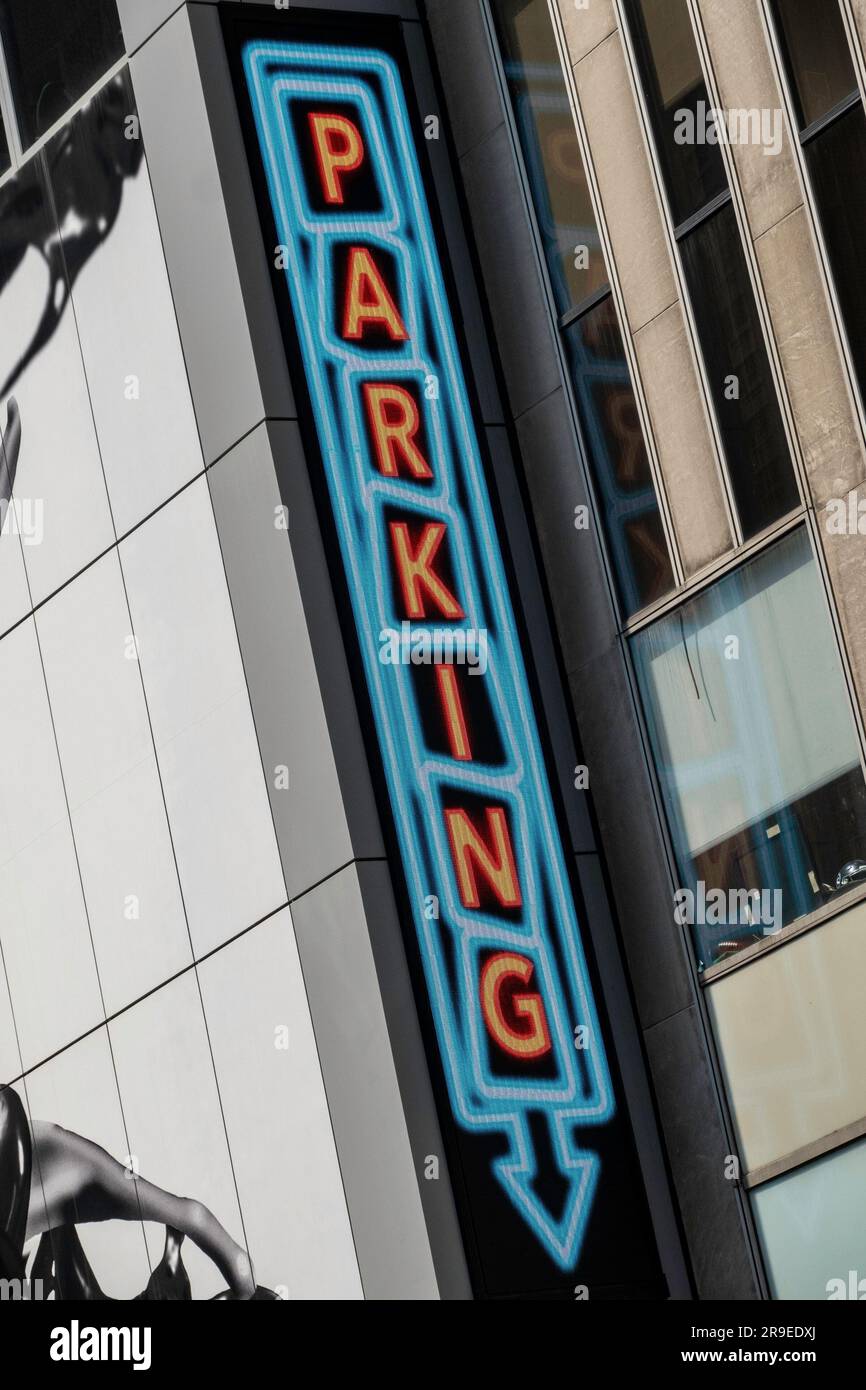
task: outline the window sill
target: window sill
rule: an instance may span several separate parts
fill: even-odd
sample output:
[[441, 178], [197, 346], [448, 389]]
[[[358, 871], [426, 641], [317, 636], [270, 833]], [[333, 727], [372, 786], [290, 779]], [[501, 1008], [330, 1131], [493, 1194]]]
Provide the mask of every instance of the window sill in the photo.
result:
[[861, 903], [866, 902], [866, 883], [861, 883], [808, 915], [797, 919], [773, 935], [744, 948], [728, 959], [709, 966], [699, 975], [701, 986], [708, 986], [723, 977], [782, 947], [791, 941], [841, 915]]

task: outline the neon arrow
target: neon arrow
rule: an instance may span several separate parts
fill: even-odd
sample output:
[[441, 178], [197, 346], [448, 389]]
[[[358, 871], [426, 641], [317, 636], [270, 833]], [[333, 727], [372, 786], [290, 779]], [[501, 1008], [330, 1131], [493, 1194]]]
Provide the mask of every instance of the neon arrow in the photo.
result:
[[580, 1149], [571, 1151], [560, 1116], [547, 1116], [558, 1173], [567, 1188], [561, 1216], [556, 1217], [535, 1190], [539, 1169], [537, 1154], [533, 1147], [525, 1119], [515, 1125], [514, 1153], [494, 1162], [494, 1172], [509, 1198], [559, 1267], [565, 1271], [573, 1270], [577, 1262], [601, 1169], [599, 1156]]

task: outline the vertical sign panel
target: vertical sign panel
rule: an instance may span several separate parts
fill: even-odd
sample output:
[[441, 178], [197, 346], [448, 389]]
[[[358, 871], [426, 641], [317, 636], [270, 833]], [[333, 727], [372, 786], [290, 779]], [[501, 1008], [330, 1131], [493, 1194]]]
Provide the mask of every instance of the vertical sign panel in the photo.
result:
[[[281, 29], [285, 37], [245, 38], [240, 55], [313, 422], [351, 604], [420, 960], [488, 1293], [574, 1285], [600, 1193], [614, 1129], [632, 1163], [627, 1127], [615, 1121], [615, 1090], [573, 898], [455, 329], [397, 53], [335, 34], [315, 43], [307, 30]], [[639, 1176], [614, 1156], [611, 1180], [624, 1193], [621, 1217], [646, 1228]], [[598, 1266], [606, 1283], [645, 1284], [657, 1273], [651, 1256], [614, 1276], [609, 1258]]]

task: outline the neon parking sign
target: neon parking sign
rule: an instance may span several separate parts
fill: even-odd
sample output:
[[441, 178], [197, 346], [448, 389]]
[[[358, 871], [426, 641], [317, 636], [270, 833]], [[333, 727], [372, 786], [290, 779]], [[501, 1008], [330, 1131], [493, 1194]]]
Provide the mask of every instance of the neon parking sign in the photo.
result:
[[[575, 1271], [602, 1171], [594, 1136], [615, 1115], [614, 1089], [571, 889], [516, 621], [399, 66], [391, 54], [373, 45], [254, 38], [242, 44], [241, 57], [342, 564], [344, 568], [424, 978], [453, 1119], [464, 1134], [493, 1136], [487, 1168], [530, 1236], [559, 1271]], [[557, 1202], [539, 1195], [539, 1149], [556, 1174]]]

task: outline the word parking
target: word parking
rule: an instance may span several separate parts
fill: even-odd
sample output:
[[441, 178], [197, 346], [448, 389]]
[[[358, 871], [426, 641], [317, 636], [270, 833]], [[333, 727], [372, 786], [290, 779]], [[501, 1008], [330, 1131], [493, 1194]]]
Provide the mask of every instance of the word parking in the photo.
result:
[[[419, 951], [453, 1116], [461, 1129], [504, 1136], [491, 1170], [524, 1223], [560, 1270], [576, 1267], [599, 1178], [601, 1161], [582, 1132], [613, 1117], [613, 1092], [500, 547], [399, 67], [385, 51], [343, 44], [249, 41], [243, 60], [302, 360], [367, 682]], [[382, 633], [396, 633], [409, 648], [414, 627], [454, 633], [454, 643], [439, 640], [431, 661], [381, 660]], [[551, 1209], [537, 1192], [539, 1123], [565, 1197]], [[452, 659], [466, 649], [466, 633], [485, 634], [484, 665]]]

